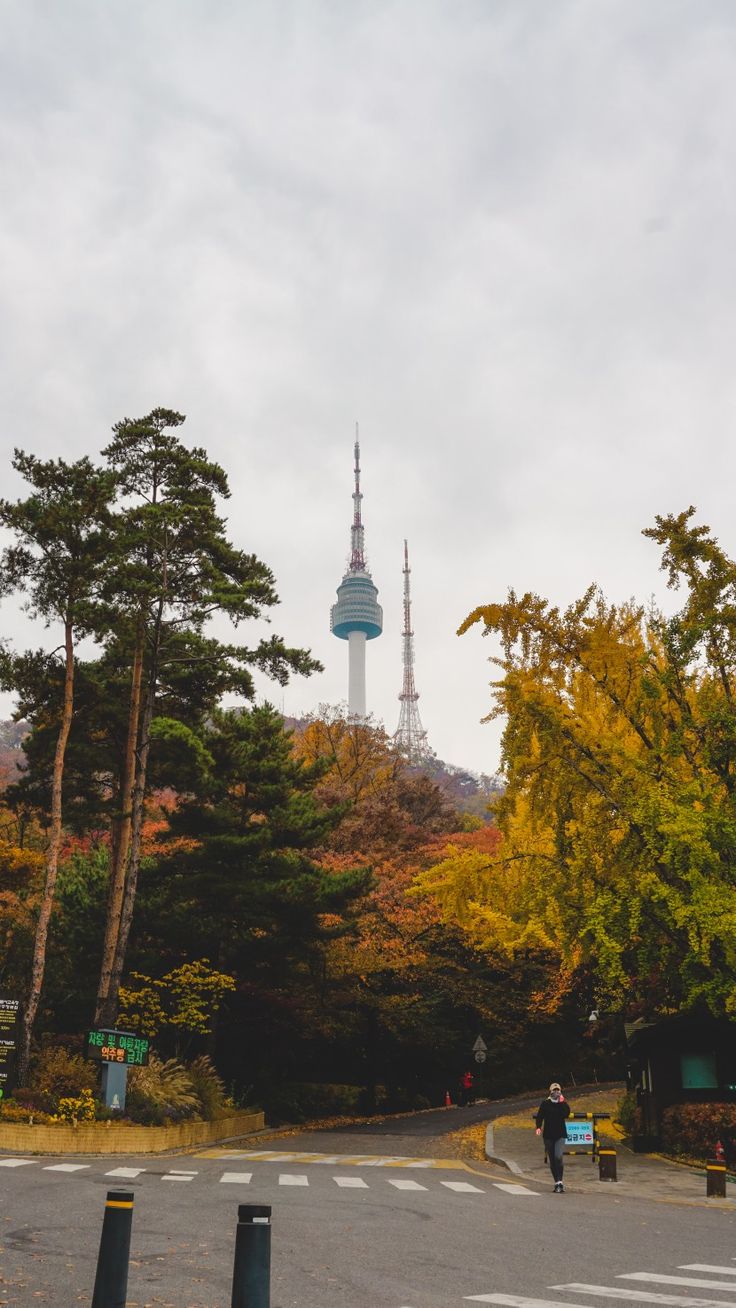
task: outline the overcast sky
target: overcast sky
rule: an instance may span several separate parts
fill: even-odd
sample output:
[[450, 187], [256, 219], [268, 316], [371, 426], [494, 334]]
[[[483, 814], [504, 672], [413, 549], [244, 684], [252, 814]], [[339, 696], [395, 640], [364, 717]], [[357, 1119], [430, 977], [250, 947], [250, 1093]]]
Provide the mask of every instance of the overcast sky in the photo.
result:
[[[694, 504], [728, 549], [736, 553], [734, 514], [736, 156], [736, 4], [729, 0], [186, 0], [0, 1], [0, 432], [3, 495], [20, 493], [9, 463], [13, 446], [72, 458], [101, 449], [114, 422], [164, 404], [188, 415], [182, 438], [206, 447], [231, 475], [231, 536], [272, 566], [282, 602], [273, 627], [323, 660], [326, 673], [270, 694], [290, 714], [347, 697], [347, 646], [329, 634], [329, 614], [350, 543], [353, 423], [360, 420], [367, 551], [384, 612], [384, 635], [368, 645], [368, 704], [393, 732], [398, 718], [403, 537], [410, 539], [420, 711], [433, 748], [446, 760], [484, 772], [498, 765], [498, 727], [479, 725], [489, 707], [490, 645], [476, 629], [459, 640], [454, 631], [469, 610], [515, 586], [567, 603], [594, 579], [611, 598], [667, 596], [655, 546], [639, 535], [655, 516]], [[0, 610], [1, 632], [22, 647], [49, 640], [6, 602]]]

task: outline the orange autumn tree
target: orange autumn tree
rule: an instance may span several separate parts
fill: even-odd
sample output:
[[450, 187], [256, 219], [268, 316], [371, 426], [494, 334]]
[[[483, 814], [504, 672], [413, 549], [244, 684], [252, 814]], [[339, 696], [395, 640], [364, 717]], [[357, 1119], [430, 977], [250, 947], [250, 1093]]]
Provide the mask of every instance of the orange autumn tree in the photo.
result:
[[316, 792], [328, 803], [342, 802], [353, 806], [386, 790], [401, 773], [405, 766], [384, 729], [370, 719], [359, 721], [347, 718], [338, 708], [322, 705], [317, 715], [310, 715], [294, 734], [294, 752], [299, 759], [322, 770], [322, 778]]
[[22, 987], [32, 948], [35, 920], [43, 884], [44, 859], [42, 834], [33, 824], [30, 831], [16, 815], [6, 809], [0, 809], [0, 988], [7, 993], [22, 993]]
[[345, 803], [345, 815], [319, 856], [324, 868], [337, 870], [360, 863], [371, 868], [373, 880], [352, 932], [324, 943], [320, 992], [330, 999], [309, 1016], [316, 1029], [335, 1042], [340, 1036], [361, 1053], [361, 1073], [368, 1086], [368, 1104], [375, 1107], [381, 1083], [395, 1104], [410, 1085], [427, 1087], [456, 1056], [445, 1052], [483, 1024], [488, 1034], [496, 1024], [499, 1009], [497, 978], [490, 978], [487, 960], [459, 927], [443, 924], [441, 911], [431, 897], [415, 893], [416, 876], [440, 860], [450, 841], [495, 851], [499, 833], [457, 812], [431, 777], [397, 757], [384, 733], [368, 724], [350, 724], [333, 713], [325, 723], [324, 713], [318, 721], [311, 720], [294, 745], [315, 766], [324, 766], [323, 792]]

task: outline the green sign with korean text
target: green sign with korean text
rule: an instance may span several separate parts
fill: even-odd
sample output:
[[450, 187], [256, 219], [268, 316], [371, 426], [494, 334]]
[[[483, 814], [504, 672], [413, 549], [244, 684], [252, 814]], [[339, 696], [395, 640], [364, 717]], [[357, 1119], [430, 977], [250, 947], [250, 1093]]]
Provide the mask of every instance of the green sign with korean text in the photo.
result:
[[150, 1043], [149, 1039], [130, 1032], [102, 1029], [88, 1031], [86, 1046], [86, 1056], [90, 1059], [107, 1063], [115, 1063], [125, 1066], [144, 1066], [149, 1062]]

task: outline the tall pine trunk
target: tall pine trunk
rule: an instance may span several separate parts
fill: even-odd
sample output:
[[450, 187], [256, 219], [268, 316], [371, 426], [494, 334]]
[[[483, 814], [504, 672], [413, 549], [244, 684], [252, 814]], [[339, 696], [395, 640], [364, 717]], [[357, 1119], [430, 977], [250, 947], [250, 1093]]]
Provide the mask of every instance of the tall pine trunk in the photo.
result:
[[28, 1074], [32, 1033], [38, 1009], [44, 978], [48, 934], [55, 893], [62, 833], [62, 793], [65, 756], [73, 715], [74, 687], [74, 661], [73, 626], [68, 617], [65, 623], [65, 673], [63, 711], [55, 750], [51, 797], [51, 821], [47, 851], [44, 889], [36, 926], [29, 991], [22, 1018], [21, 1039], [18, 1063], [18, 1080], [23, 1085]]
[[106, 1006], [111, 1015], [110, 1021], [114, 1021], [117, 1015], [119, 991], [122, 978], [135, 903], [141, 855], [142, 837], [147, 781], [147, 767], [150, 748], [150, 733], [155, 708], [156, 668], [157, 659], [154, 660], [141, 723], [141, 741], [138, 756], [138, 766], [133, 797], [130, 844], [123, 898], [113, 964], [112, 966]]
[[133, 799], [135, 788], [138, 738], [139, 732], [144, 643], [142, 623], [138, 628], [133, 660], [127, 741], [120, 797], [120, 816], [113, 846], [102, 960], [95, 1015], [95, 1023], [102, 1026], [111, 1025], [115, 1020], [116, 1005], [108, 1001], [124, 899], [133, 819]]

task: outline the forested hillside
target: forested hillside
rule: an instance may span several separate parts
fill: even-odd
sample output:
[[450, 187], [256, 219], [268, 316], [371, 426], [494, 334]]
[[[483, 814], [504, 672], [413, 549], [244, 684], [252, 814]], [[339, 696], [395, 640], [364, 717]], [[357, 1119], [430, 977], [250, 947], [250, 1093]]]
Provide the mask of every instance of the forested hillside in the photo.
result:
[[[29, 487], [26, 499], [0, 503], [0, 519], [14, 542], [4, 551], [1, 592], [21, 591], [58, 639], [57, 652], [0, 650], [0, 684], [16, 696], [19, 722], [5, 727], [0, 849], [0, 987], [24, 1001], [19, 1080], [36, 1084], [54, 1045], [78, 1051], [89, 1025], [122, 1026], [152, 1037], [159, 1057], [191, 1061], [208, 1054], [237, 1100], [258, 1100], [286, 1117], [322, 1107], [438, 1102], [457, 1082], [480, 1032], [490, 1047], [485, 1083], [497, 1091], [539, 1078], [553, 1050], [582, 1073], [590, 1064], [577, 995], [558, 995], [545, 948], [510, 956], [484, 947], [417, 880], [443, 859], [473, 852], [484, 863], [496, 857], [499, 835], [487, 811], [493, 783], [437, 763], [411, 770], [381, 729], [326, 708], [293, 731], [269, 704], [254, 705], [254, 668], [281, 683], [319, 668], [310, 653], [273, 637], [246, 644], [248, 627], [277, 603], [268, 565], [230, 544], [221, 508], [229, 493], [225, 471], [179, 439], [182, 415], [159, 409], [141, 419], [118, 422], [99, 462], [42, 461], [18, 452], [13, 463]], [[138, 1110], [156, 1115], [165, 1096], [160, 1087]], [[215, 615], [232, 624], [229, 640], [214, 637]], [[239, 707], [222, 710], [223, 696], [239, 699]]]
[[[504, 715], [502, 784], [433, 761], [410, 768], [381, 727], [328, 708], [291, 725], [268, 703], [255, 703], [254, 668], [281, 683], [319, 668], [310, 653], [276, 636], [245, 644], [251, 623], [276, 606], [275, 581], [266, 564], [231, 545], [221, 507], [229, 494], [225, 471], [178, 437], [182, 416], [159, 409], [143, 419], [118, 423], [99, 463], [14, 459], [30, 493], [15, 505], [0, 501], [0, 519], [15, 541], [3, 554], [2, 590], [20, 590], [59, 637], [58, 652], [0, 650], [0, 686], [17, 697], [19, 723], [2, 728], [4, 786], [0, 811], [0, 987], [24, 1001], [20, 1080], [38, 1078], [49, 1040], [74, 1051], [89, 1025], [121, 1026], [151, 1036], [162, 1059], [211, 1060], [237, 1100], [259, 1101], [284, 1118], [328, 1108], [437, 1102], [456, 1084], [480, 1033], [490, 1049], [480, 1086], [495, 1093], [545, 1081], [551, 1067], [566, 1080], [619, 1069], [623, 1019], [701, 1005], [722, 1016], [735, 1012], [736, 720], [734, 709], [736, 568], [690, 513], [659, 520], [650, 533], [685, 604], [672, 619], [635, 605], [613, 606], [594, 587], [563, 613], [532, 594], [481, 607], [466, 620], [501, 639], [493, 712]], [[166, 1096], [160, 1086], [138, 1108], [156, 1116]], [[170, 1090], [176, 1065], [158, 1071]]]

